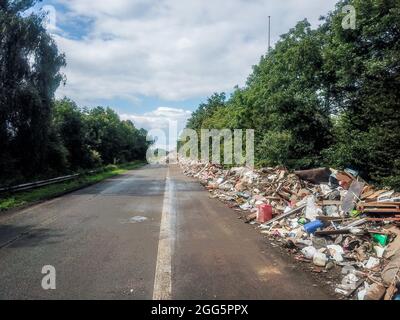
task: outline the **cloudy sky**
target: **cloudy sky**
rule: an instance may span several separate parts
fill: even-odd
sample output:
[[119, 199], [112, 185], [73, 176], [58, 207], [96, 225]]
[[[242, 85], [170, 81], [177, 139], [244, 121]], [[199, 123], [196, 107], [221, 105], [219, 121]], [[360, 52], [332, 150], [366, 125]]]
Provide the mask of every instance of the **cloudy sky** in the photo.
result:
[[82, 106], [111, 106], [124, 118], [133, 120], [136, 126], [148, 129], [165, 128], [168, 119], [177, 120], [181, 129], [193, 110], [213, 92], [231, 92], [235, 85], [243, 85], [253, 66], [267, 50], [267, 16], [272, 15], [272, 41], [274, 42], [298, 21], [307, 18], [314, 25], [318, 25], [318, 18], [332, 9], [337, 0], [111, 0], [43, 0], [37, 8], [54, 6], [56, 14], [50, 29], [62, 52], [66, 54], [68, 66], [64, 71], [67, 77], [67, 85], [57, 90], [58, 97], [68, 96]]

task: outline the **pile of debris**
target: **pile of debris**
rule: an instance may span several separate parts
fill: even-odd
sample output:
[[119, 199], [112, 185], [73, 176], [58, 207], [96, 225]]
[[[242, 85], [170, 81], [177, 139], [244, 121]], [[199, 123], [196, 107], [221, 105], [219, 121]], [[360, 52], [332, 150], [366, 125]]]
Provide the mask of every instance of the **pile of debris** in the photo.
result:
[[180, 159], [180, 164], [185, 174], [198, 179], [210, 192], [210, 197], [220, 199], [236, 210], [244, 213], [246, 222], [256, 225], [258, 229], [272, 240], [280, 243], [295, 255], [296, 260], [312, 264], [315, 272], [327, 272], [332, 269], [341, 268], [342, 282], [335, 286], [335, 292], [348, 298], [353, 297], [360, 300], [400, 299], [400, 194], [390, 190], [376, 190], [365, 182], [354, 170], [339, 171], [325, 168], [290, 173], [286, 168], [264, 168], [255, 170], [244, 167], [225, 169], [221, 166], [184, 159]]

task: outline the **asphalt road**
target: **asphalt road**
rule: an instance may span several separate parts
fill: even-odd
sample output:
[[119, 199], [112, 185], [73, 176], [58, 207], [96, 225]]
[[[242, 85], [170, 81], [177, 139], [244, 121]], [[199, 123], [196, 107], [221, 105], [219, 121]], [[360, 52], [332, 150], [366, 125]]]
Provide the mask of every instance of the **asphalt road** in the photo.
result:
[[[217, 200], [210, 199], [208, 194], [195, 180], [185, 177], [176, 166], [147, 166], [143, 168], [67, 195], [18, 212], [0, 215], [0, 299], [330, 299], [329, 295], [313, 281], [309, 275], [296, 269], [289, 260], [267, 244], [261, 235], [238, 219], [236, 213]], [[56, 290], [43, 290], [42, 285], [42, 268], [47, 265], [54, 266], [56, 273]]]

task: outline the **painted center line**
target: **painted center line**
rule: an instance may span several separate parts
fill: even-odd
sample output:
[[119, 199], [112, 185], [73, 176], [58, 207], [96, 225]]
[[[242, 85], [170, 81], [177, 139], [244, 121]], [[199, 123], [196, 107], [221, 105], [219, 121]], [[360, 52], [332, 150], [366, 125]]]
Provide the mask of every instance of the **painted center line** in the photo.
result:
[[175, 209], [173, 203], [173, 199], [174, 187], [170, 177], [169, 167], [167, 171], [165, 189], [161, 221], [157, 261], [153, 294], [153, 300], [172, 300], [172, 262], [173, 248], [175, 236], [174, 233]]

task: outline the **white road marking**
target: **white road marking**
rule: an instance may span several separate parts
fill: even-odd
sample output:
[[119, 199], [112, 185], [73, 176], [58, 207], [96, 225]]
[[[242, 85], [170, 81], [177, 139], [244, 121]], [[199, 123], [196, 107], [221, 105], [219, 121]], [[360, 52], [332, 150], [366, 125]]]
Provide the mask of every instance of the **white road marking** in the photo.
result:
[[172, 262], [173, 248], [175, 237], [174, 232], [175, 210], [173, 197], [174, 189], [173, 183], [170, 178], [169, 168], [167, 168], [166, 183], [162, 212], [157, 259], [153, 296], [153, 300], [172, 300]]

